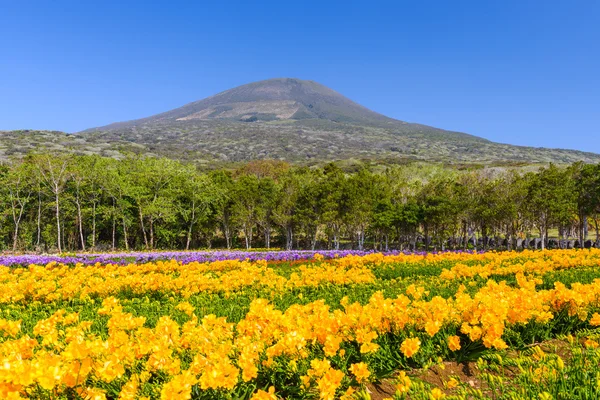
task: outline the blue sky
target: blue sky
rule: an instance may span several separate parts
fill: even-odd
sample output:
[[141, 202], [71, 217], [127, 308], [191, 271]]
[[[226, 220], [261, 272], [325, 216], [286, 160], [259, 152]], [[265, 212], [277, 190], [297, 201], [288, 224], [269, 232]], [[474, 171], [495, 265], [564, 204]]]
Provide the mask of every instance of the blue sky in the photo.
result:
[[292, 77], [315, 80], [376, 111], [398, 119], [471, 133], [499, 142], [544, 147], [570, 148], [600, 152], [600, 1], [399, 1], [391, 2], [319, 1], [284, 2], [126, 1], [1, 1], [0, 6], [0, 129], [52, 129], [73, 132], [113, 122], [138, 118], [165, 111], [244, 83], [276, 77]]

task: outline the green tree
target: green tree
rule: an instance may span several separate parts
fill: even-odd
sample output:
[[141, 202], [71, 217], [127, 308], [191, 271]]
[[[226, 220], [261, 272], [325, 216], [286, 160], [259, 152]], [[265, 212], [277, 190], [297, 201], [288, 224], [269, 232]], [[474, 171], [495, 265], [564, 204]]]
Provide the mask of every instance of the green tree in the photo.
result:
[[548, 231], [554, 225], [563, 225], [570, 222], [576, 213], [576, 208], [574, 184], [573, 180], [568, 179], [568, 172], [552, 164], [549, 167], [541, 169], [538, 174], [528, 174], [527, 178], [529, 183], [528, 188], [527, 202], [529, 213], [535, 225], [538, 229], [542, 242], [542, 250], [547, 246]]
[[61, 197], [65, 189], [68, 178], [67, 171], [71, 157], [64, 155], [40, 154], [31, 157], [30, 160], [37, 170], [41, 177], [41, 180], [51, 192], [54, 198], [55, 213], [57, 234], [57, 249], [60, 254], [63, 248], [63, 237], [61, 229], [61, 216], [60, 212], [61, 202]]
[[27, 163], [17, 163], [11, 168], [5, 170], [0, 178], [0, 184], [1, 184], [10, 208], [10, 213], [13, 225], [13, 242], [12, 247], [13, 251], [17, 251], [18, 247], [19, 235], [21, 223], [26, 209], [35, 191], [33, 176], [34, 171], [32, 171], [31, 164]]

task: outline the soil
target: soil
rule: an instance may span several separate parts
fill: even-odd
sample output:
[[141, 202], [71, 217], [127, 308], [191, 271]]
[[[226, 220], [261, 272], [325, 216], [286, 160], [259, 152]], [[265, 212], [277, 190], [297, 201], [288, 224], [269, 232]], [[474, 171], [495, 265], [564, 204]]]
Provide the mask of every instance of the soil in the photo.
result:
[[[451, 360], [427, 369], [417, 369], [410, 371], [406, 371], [411, 379], [424, 382], [443, 391], [447, 395], [453, 394], [454, 389], [446, 389], [446, 383], [453, 377], [461, 382], [469, 385], [474, 389], [478, 389], [490, 396], [493, 397], [493, 393], [491, 393], [485, 382], [478, 378], [479, 371], [475, 362], [466, 362], [458, 363]], [[367, 385], [367, 390], [373, 400], [382, 400], [388, 398], [392, 398], [396, 390], [393, 378]], [[544, 352], [558, 355], [567, 363], [572, 357], [569, 343], [564, 340], [554, 339], [538, 344]], [[509, 378], [518, 372], [506, 367], [503, 371], [503, 376]], [[518, 352], [506, 355], [509, 357], [513, 356], [518, 357]]]
[[[484, 385], [477, 377], [476, 363], [472, 362], [466, 362], [460, 363], [449, 361], [425, 370], [413, 370], [407, 374], [412, 378], [424, 382], [439, 388], [447, 394], [452, 394], [452, 389], [445, 389], [446, 382], [452, 377], [456, 378], [460, 381], [468, 384], [477, 389], [484, 389]], [[366, 389], [370, 394], [372, 400], [381, 400], [392, 397], [396, 390], [394, 383], [392, 379], [387, 379], [377, 384], [369, 384]]]

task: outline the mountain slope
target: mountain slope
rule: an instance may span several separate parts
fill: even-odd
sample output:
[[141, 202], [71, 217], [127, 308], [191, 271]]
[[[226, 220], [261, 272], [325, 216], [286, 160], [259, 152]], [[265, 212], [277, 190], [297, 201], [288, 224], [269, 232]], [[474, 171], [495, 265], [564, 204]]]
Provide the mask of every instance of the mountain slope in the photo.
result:
[[418, 124], [412, 124], [390, 118], [370, 110], [356, 103], [337, 92], [316, 82], [289, 78], [277, 78], [251, 83], [228, 90], [199, 101], [193, 102], [176, 109], [142, 119], [111, 124], [103, 127], [89, 129], [83, 132], [100, 131], [112, 131], [144, 126], [164, 126], [181, 122], [193, 122], [213, 120], [236, 122], [310, 121], [319, 120], [322, 125], [325, 121], [332, 124], [348, 124], [393, 129], [406, 133], [417, 133], [426, 130], [435, 130], [437, 135], [444, 134], [483, 141], [484, 139], [462, 133], [450, 132]]
[[286, 78], [281, 78], [251, 83], [222, 92], [202, 100], [190, 103], [182, 107], [163, 113], [143, 119], [113, 124], [95, 129], [100, 130], [120, 129], [137, 125], [171, 121], [221, 119], [243, 121], [263, 121], [282, 120], [323, 119], [338, 122], [344, 122], [378, 124], [392, 123], [396, 121], [368, 109], [348, 99], [336, 92], [315, 82]]
[[384, 164], [409, 162], [414, 160], [450, 163], [493, 163], [516, 162], [520, 163], [545, 162], [570, 163], [575, 161], [600, 162], [600, 155], [578, 151], [524, 147], [495, 143], [472, 135], [396, 120], [374, 112], [315, 82], [296, 79], [281, 78], [247, 84], [154, 116], [91, 129], [72, 135], [56, 132], [22, 131], [0, 132], [0, 161], [12, 155], [19, 156], [36, 149], [90, 154], [94, 153], [116, 157], [128, 152], [157, 155], [194, 162], [207, 167], [215, 167], [256, 159], [278, 159], [308, 165], [332, 161], [355, 161]]

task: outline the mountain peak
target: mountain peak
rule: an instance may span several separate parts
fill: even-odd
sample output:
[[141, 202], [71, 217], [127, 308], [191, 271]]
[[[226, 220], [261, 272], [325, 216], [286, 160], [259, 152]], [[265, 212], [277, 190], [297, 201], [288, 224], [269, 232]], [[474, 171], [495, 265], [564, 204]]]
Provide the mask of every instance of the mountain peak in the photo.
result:
[[126, 128], [141, 125], [170, 121], [219, 120], [239, 121], [243, 122], [317, 119], [335, 122], [375, 125], [388, 124], [397, 121], [370, 110], [356, 103], [337, 92], [315, 81], [292, 78], [275, 78], [254, 82], [233, 88], [173, 110], [146, 118], [113, 124], [92, 130], [106, 130]]

